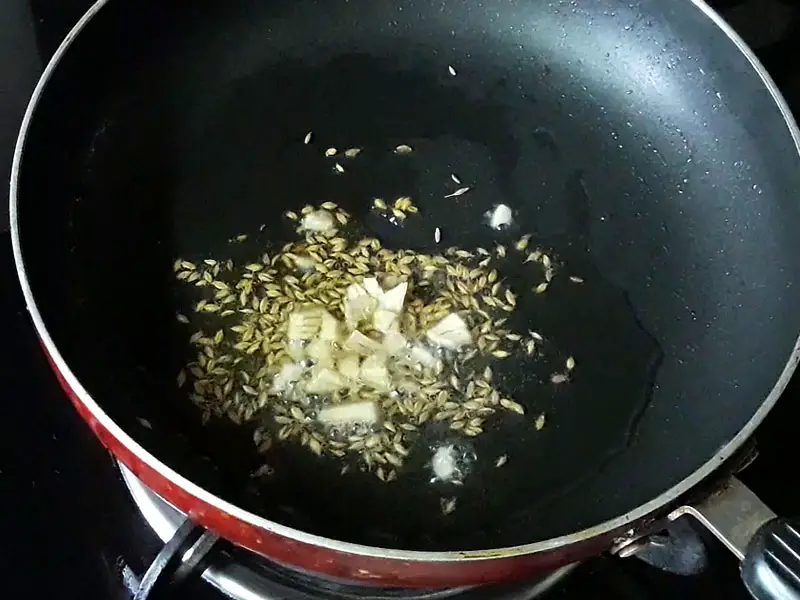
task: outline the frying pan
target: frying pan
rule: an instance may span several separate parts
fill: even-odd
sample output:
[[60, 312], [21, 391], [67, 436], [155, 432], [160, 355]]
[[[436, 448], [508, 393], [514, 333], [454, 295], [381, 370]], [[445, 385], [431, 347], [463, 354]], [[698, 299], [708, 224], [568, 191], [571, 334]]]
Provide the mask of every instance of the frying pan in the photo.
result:
[[[602, 0], [562, 2], [490, 0], [477, 4], [401, 1], [181, 2], [101, 0], [86, 14], [55, 54], [34, 94], [20, 133], [11, 185], [12, 233], [20, 278], [35, 326], [64, 388], [102, 441], [149, 486], [201, 523], [239, 544], [284, 563], [344, 577], [402, 586], [437, 586], [494, 581], [558, 566], [635, 536], [649, 517], [663, 515], [735, 453], [776, 401], [796, 364], [800, 297], [800, 164], [797, 128], [773, 83], [741, 40], [703, 2], [646, 0], [631, 4]], [[338, 462], [323, 460], [288, 442], [273, 450], [274, 477], [253, 481], [248, 475], [262, 463], [247, 428], [217, 419], [203, 426], [198, 412], [175, 385], [175, 375], [188, 355], [187, 330], [173, 316], [190, 302], [171, 270], [174, 258], [228, 257], [244, 261], [291, 237], [282, 213], [325, 200], [337, 202], [386, 245], [434, 250], [433, 229], [440, 226], [443, 246], [494, 246], [528, 233], [585, 285], [557, 278], [546, 295], [521, 298], [522, 323], [577, 359], [577, 370], [567, 386], [548, 385], [548, 364], [505, 360], [497, 374], [513, 396], [549, 419], [541, 433], [522, 421], [502, 421], [475, 440], [476, 468], [458, 491], [458, 509], [444, 517], [439, 507], [442, 490], [428, 483], [429, 449], [421, 443], [398, 481], [386, 484], [367, 474], [340, 475]], [[413, 195], [423, 215], [414, 226], [389, 228], [369, 219], [370, 198]], [[363, 154], [343, 176], [333, 176], [319, 145], [301, 143], [308, 130], [331, 146], [363, 148]], [[486, 227], [481, 215], [499, 202], [514, 208], [514, 225], [500, 234]], [[473, 187], [464, 197], [447, 199], [449, 173], [456, 173]], [[514, 271], [503, 274], [513, 289], [529, 289], [536, 281]], [[403, 142], [415, 148], [413, 160], [400, 161], [388, 150]], [[492, 464], [501, 453], [510, 456], [502, 470]], [[228, 242], [238, 234], [250, 234], [241, 245]]]

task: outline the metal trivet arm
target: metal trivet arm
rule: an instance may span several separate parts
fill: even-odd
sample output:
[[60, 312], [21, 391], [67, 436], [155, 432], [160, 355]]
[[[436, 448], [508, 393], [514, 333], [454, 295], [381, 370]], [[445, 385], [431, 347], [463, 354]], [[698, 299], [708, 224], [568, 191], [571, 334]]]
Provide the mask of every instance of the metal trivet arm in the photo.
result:
[[186, 518], [174, 534], [163, 546], [145, 573], [133, 600], [159, 600], [173, 594], [175, 589], [183, 584], [189, 577], [199, 577], [205, 568], [209, 554], [219, 539], [217, 535], [198, 525]]

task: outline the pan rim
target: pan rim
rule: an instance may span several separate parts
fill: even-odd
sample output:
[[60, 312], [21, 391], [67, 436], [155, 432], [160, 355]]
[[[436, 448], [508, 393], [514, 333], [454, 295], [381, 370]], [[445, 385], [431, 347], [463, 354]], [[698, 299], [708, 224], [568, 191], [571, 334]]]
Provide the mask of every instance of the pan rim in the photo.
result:
[[[18, 217], [19, 177], [29, 130], [40, 99], [53, 73], [76, 38], [91, 20], [110, 0], [96, 0], [69, 32], [48, 62], [29, 100], [16, 142], [10, 178], [9, 199], [10, 228], [15, 265], [28, 312], [40, 339], [57, 370], [80, 401], [102, 427], [139, 460], [166, 480], [216, 509], [250, 525], [288, 539], [325, 549], [348, 554], [415, 562], [455, 562], [488, 560], [549, 552], [613, 533], [640, 521], [672, 504], [710, 475], [739, 449], [763, 420], [783, 393], [800, 360], [800, 334], [779, 378], [765, 400], [741, 430], [702, 465], [679, 482], [656, 497], [624, 514], [580, 531], [532, 543], [495, 549], [459, 551], [412, 551], [370, 546], [323, 537], [280, 524], [245, 510], [209, 492], [168, 466], [139, 444], [99, 406], [68, 366], [47, 329], [34, 297], [27, 274], [21, 244]], [[733, 42], [761, 79], [780, 112], [800, 155], [800, 130], [785, 100], [774, 82], [750, 48], [723, 18], [703, 0], [687, 0], [703, 13]]]

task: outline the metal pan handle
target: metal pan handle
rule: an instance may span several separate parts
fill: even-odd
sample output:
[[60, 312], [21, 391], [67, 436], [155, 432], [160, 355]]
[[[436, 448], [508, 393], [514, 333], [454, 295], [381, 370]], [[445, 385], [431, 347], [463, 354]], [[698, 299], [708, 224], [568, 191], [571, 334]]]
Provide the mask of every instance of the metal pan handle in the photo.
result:
[[741, 561], [740, 569], [742, 578], [751, 595], [758, 600], [800, 600], [800, 519], [790, 520], [777, 517], [752, 491], [736, 478], [731, 478], [727, 485], [699, 503], [680, 507], [668, 515], [671, 521], [687, 514], [696, 519], [729, 548]]

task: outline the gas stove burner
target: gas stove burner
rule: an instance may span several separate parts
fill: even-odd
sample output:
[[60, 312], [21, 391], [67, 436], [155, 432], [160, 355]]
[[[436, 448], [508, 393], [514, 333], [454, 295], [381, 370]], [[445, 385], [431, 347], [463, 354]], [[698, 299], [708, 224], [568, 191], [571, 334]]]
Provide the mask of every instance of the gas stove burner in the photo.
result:
[[[242, 549], [231, 548], [225, 550], [225, 560], [213, 561], [202, 573], [202, 578], [223, 593], [234, 600], [311, 600], [315, 598], [340, 599], [385, 600], [531, 600], [539, 597], [563, 580], [578, 564], [568, 565], [546, 575], [521, 583], [427, 591], [371, 587], [330, 579], [284, 567]], [[174, 536], [186, 519], [185, 515], [149, 489], [126, 466], [119, 464], [121, 473], [137, 507], [148, 524], [159, 538], [166, 543]]]

